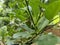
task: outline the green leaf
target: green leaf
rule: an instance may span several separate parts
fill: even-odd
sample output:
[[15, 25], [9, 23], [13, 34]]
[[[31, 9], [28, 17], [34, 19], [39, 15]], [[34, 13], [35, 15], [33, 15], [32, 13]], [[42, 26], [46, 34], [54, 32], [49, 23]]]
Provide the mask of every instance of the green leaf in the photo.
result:
[[0, 20], [9, 20], [9, 17], [0, 17]]
[[0, 28], [0, 35], [2, 38], [3, 40], [8, 32], [7, 29], [7, 26], [4, 26]]
[[59, 15], [57, 15], [53, 17], [53, 21], [49, 24], [51, 25], [56, 24], [59, 22]]
[[47, 6], [46, 11], [45, 9], [45, 14], [46, 18], [50, 20], [53, 19], [54, 16], [57, 15], [60, 10], [60, 0], [58, 1], [56, 1]]
[[29, 32], [30, 33], [34, 33], [32, 32], [36, 31], [30, 28], [25, 24], [20, 25], [21, 28]]
[[40, 0], [30, 0], [30, 5], [32, 8], [32, 12], [33, 12], [32, 16], [33, 16], [34, 23], [36, 23], [38, 16], [37, 15], [39, 14], [39, 10]]
[[39, 12], [39, 8], [40, 0], [30, 0], [30, 4], [32, 8], [34, 15], [37, 15]]
[[37, 26], [38, 29], [41, 30], [48, 25], [49, 21], [49, 20], [44, 17], [46, 16], [44, 16], [40, 18], [36, 26]]
[[53, 35], [44, 35], [40, 36], [37, 40], [36, 38], [36, 41], [33, 42], [37, 43], [37, 45], [55, 45], [57, 42], [57, 37]]
[[13, 38], [17, 38], [15, 39], [21, 38], [19, 39], [24, 38], [28, 38], [32, 36], [33, 35], [29, 35], [31, 34], [27, 32], [21, 32], [19, 33], [15, 33], [13, 36]]
[[7, 45], [11, 45], [14, 44], [14, 41], [8, 39], [6, 42]]

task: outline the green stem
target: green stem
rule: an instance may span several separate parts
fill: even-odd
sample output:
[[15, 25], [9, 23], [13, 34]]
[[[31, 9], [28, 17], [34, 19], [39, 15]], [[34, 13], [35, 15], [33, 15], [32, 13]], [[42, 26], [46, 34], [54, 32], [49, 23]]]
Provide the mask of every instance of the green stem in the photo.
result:
[[35, 27], [34, 20], [33, 19], [31, 11], [29, 9], [28, 0], [25, 0], [28, 12], [29, 12], [30, 18], [32, 21], [34, 29]]
[[34, 33], [33, 37], [32, 37], [24, 44], [31, 44], [29, 45], [33, 44], [29, 42], [33, 42], [33, 41], [39, 34], [41, 36], [44, 31], [45, 31], [45, 27], [43, 30], [38, 31]]

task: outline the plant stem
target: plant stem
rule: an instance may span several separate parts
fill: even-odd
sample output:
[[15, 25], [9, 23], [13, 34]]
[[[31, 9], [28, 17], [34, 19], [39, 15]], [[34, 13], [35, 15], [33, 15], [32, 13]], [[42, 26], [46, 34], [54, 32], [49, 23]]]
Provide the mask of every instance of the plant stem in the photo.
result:
[[45, 31], [45, 27], [44, 29], [34, 33], [33, 37], [32, 37], [24, 44], [31, 44], [29, 45], [33, 44], [30, 42], [34, 42], [33, 41], [39, 34], [41, 36], [44, 31]]
[[34, 29], [35, 27], [34, 20], [33, 19], [31, 11], [29, 9], [28, 0], [25, 0], [28, 12], [29, 12], [30, 18], [32, 21]]

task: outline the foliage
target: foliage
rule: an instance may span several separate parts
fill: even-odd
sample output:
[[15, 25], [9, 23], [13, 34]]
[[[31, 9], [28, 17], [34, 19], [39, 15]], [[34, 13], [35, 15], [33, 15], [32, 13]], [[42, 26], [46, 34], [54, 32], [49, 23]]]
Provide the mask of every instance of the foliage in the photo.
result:
[[[44, 30], [46, 26], [48, 26], [51, 22], [52, 21], [54, 16], [55, 16], [59, 13], [60, 9], [60, 0], [46, 0], [48, 1], [40, 0], [2, 0], [4, 1], [0, 0], [3, 2], [0, 2], [1, 7], [0, 8], [0, 39], [2, 42], [3, 43], [6, 45], [18, 44], [25, 45], [30, 45], [34, 42], [35, 38], [39, 35], [39, 36], [41, 39], [40, 35], [42, 35], [45, 30]], [[41, 43], [38, 42], [42, 42], [40, 41], [42, 40], [36, 40], [36, 42], [37, 42], [39, 43], [37, 45], [40, 45]], [[41, 38], [44, 38], [44, 42], [45, 40], [45, 38], [43, 37]], [[46, 45], [49, 45], [47, 43]], [[42, 44], [43, 45], [44, 45], [46, 44]], [[47, 36], [46, 38], [48, 38]], [[55, 41], [54, 43], [56, 43]], [[50, 42], [49, 44], [50, 45]]]

